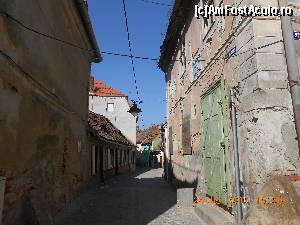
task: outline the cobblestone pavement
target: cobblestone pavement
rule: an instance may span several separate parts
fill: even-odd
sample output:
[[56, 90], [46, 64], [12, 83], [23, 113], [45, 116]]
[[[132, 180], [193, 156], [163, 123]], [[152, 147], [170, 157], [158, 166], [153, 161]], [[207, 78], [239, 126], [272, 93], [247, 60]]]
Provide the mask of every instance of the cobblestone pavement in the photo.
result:
[[110, 180], [102, 185], [98, 185], [87, 192], [74, 201], [70, 207], [60, 216], [56, 223], [60, 225], [147, 225], [160, 225], [164, 224], [179, 225], [205, 225], [200, 223], [192, 209], [187, 208], [183, 209], [176, 206], [176, 190], [163, 180], [162, 175], [162, 169], [154, 169], [148, 170], [139, 168], [136, 173], [129, 176], [124, 174]]

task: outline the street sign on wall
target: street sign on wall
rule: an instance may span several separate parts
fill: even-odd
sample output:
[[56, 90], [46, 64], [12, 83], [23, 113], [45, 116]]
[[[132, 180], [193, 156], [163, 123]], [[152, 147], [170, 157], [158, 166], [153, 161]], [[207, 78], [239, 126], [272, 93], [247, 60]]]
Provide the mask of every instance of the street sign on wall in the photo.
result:
[[293, 32], [294, 40], [300, 40], [300, 32], [299, 31], [295, 31]]
[[229, 50], [230, 51], [226, 53], [224, 58], [227, 63], [229, 59], [235, 56], [236, 56], [237, 51], [236, 47], [233, 47], [233, 48]]

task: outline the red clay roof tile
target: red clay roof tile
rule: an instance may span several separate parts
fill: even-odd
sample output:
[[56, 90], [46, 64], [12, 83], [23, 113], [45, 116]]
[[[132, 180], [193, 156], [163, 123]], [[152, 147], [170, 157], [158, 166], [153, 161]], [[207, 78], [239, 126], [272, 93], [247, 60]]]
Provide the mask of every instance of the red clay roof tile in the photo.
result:
[[88, 118], [88, 122], [89, 126], [94, 133], [100, 137], [101, 137], [109, 141], [110, 141], [123, 144], [128, 145], [134, 146], [134, 144], [125, 137], [120, 130], [119, 130], [111, 123], [109, 119], [102, 115], [89, 111]]
[[93, 84], [90, 84], [90, 90], [92, 93], [92, 95], [94, 95], [102, 97], [127, 97], [126, 95], [116, 90], [109, 86], [104, 83], [97, 80], [96, 81], [95, 79]]
[[160, 125], [153, 125], [148, 128], [143, 130], [142, 130], [138, 128], [137, 131], [137, 143], [147, 144], [151, 144], [154, 139], [159, 135], [161, 131], [160, 129]]

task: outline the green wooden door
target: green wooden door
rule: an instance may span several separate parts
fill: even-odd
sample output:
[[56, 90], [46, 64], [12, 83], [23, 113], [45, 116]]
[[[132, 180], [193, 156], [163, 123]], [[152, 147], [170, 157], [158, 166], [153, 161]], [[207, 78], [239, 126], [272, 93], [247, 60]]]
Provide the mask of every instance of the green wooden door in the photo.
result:
[[208, 195], [213, 197], [217, 197], [223, 204], [227, 204], [227, 187], [226, 170], [225, 149], [224, 135], [223, 100], [223, 89], [220, 83], [203, 95], [201, 99], [202, 117], [201, 123], [203, 140], [204, 171], [204, 176], [205, 187]]

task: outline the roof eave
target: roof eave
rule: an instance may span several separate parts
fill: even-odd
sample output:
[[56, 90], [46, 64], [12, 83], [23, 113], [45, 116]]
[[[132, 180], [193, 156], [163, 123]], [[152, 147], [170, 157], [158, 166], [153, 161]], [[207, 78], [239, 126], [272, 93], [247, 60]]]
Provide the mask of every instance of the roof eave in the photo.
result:
[[180, 33], [182, 30], [186, 21], [186, 19], [189, 15], [190, 10], [192, 10], [194, 5], [197, 0], [188, 1], [182, 0], [176, 0], [174, 4], [167, 31], [163, 43], [160, 48], [161, 50], [161, 55], [159, 60], [158, 67], [166, 74], [171, 60], [173, 51], [176, 47]]
[[93, 49], [93, 55], [94, 53], [93, 61], [94, 63], [98, 63], [102, 61], [103, 59], [101, 55], [101, 54], [98, 43], [97, 43], [95, 35], [90, 18], [88, 12], [86, 4], [84, 0], [75, 0], [76, 5], [85, 29], [87, 33], [88, 37]]

